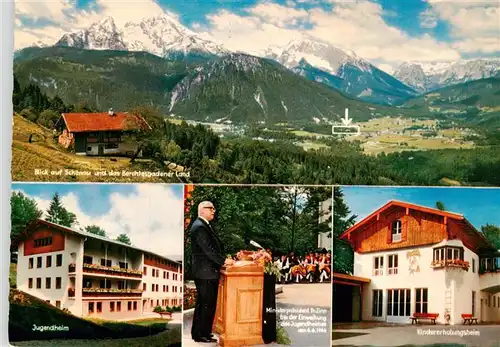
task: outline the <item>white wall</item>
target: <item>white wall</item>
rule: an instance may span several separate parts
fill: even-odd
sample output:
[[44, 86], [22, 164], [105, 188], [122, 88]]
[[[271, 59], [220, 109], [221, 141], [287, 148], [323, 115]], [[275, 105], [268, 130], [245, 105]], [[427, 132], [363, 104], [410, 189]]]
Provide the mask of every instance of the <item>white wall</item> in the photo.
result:
[[[446, 269], [433, 269], [431, 265], [433, 258], [433, 247], [426, 247], [360, 254], [355, 253], [354, 275], [371, 279], [371, 282], [363, 287], [363, 320], [387, 320], [387, 289], [411, 289], [411, 314], [415, 313], [416, 288], [428, 288], [428, 313], [439, 313], [438, 321], [444, 323], [445, 310], [447, 305], [445, 300], [450, 300], [450, 305], [451, 324], [460, 324], [462, 313], [470, 313], [472, 307], [471, 298], [473, 289], [477, 294], [477, 306], [479, 312], [479, 276], [477, 272], [478, 257], [465, 247], [465, 260], [472, 263], [472, 257], [476, 257], [476, 272], [472, 274], [472, 268], [467, 272], [463, 270], [454, 268]], [[375, 288], [383, 290], [383, 317], [372, 317], [372, 292]], [[384, 256], [384, 274], [380, 276], [373, 276], [373, 264], [375, 256]], [[398, 254], [398, 275], [389, 275], [387, 270], [389, 262], [387, 257], [392, 254]], [[416, 264], [419, 268], [419, 272], [410, 273], [410, 261], [409, 252], [418, 249], [420, 256], [416, 260]], [[408, 317], [398, 317], [394, 322], [409, 323]]]
[[[143, 275], [142, 283], [146, 283], [146, 290], [143, 292], [142, 299], [148, 301], [144, 309], [147, 311], [152, 311], [157, 304], [157, 300], [159, 300], [159, 306], [167, 306], [162, 304], [162, 300], [167, 299], [169, 300], [168, 305], [169, 306], [173, 306], [173, 299], [177, 299], [177, 306], [182, 305], [182, 288], [183, 284], [181, 278], [182, 271], [177, 272], [147, 265], [143, 265], [146, 269], [146, 275]], [[153, 277], [153, 269], [159, 269], [159, 277]], [[152, 284], [158, 284], [158, 291], [152, 291]], [[168, 292], [163, 292], [163, 287], [164, 285], [168, 286]], [[163, 276], [165, 270], [168, 274], [168, 279], [164, 279]], [[173, 286], [177, 287], [177, 292], [173, 291]], [[177, 276], [177, 280], [173, 280], [175, 273]], [[153, 300], [153, 305], [151, 308], [151, 300]]]
[[[57, 300], [61, 302], [61, 309], [67, 307], [69, 310], [73, 303], [68, 300], [68, 289], [70, 280], [68, 276], [68, 267], [71, 262], [71, 253], [76, 252], [80, 244], [77, 238], [65, 235], [65, 249], [62, 251], [38, 254], [28, 256], [24, 256], [24, 246], [22, 243], [18, 249], [17, 278], [17, 288], [35, 296], [43, 300], [49, 300], [51, 304], [55, 305]], [[61, 277], [61, 288], [56, 290], [56, 278]], [[62, 262], [61, 266], [57, 266], [57, 255], [62, 254]], [[37, 258], [42, 257], [42, 267], [37, 269]], [[51, 267], [47, 267], [47, 255], [52, 257]], [[46, 289], [46, 278], [51, 278], [50, 289]], [[42, 279], [41, 288], [37, 289], [37, 277]], [[29, 269], [29, 259], [33, 257], [33, 268]], [[29, 289], [29, 278], [33, 278], [33, 287]]]

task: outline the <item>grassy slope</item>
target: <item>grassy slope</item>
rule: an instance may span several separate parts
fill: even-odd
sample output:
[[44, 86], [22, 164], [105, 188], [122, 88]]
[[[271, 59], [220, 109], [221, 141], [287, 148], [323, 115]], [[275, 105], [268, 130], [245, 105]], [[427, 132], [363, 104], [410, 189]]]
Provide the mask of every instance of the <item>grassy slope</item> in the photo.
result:
[[[12, 181], [44, 181], [65, 182], [69, 181], [88, 182], [165, 182], [157, 178], [120, 177], [72, 176], [61, 176], [55, 175], [47, 176], [35, 175], [35, 169], [45, 169], [57, 171], [63, 169], [68, 169], [84, 171], [90, 170], [94, 171], [105, 170], [110, 170], [119, 171], [123, 170], [132, 171], [145, 171], [147, 166], [148, 162], [144, 160], [139, 160], [137, 164], [131, 166], [129, 158], [113, 158], [114, 162], [107, 157], [103, 158], [96, 157], [78, 156], [66, 150], [57, 144], [53, 138], [51, 132], [29, 121], [18, 115], [14, 115], [13, 122], [12, 167]], [[30, 143], [28, 141], [30, 134], [36, 134], [33, 138], [34, 142]]]
[[[180, 335], [178, 340], [173, 341], [174, 338], [166, 327], [166, 321], [152, 321], [146, 326], [140, 322], [136, 324], [132, 322], [114, 322], [108, 321], [96, 322], [80, 318], [64, 312], [56, 307], [22, 291], [11, 289], [9, 296], [10, 307], [9, 318], [9, 339], [12, 341], [45, 340], [58, 339], [58, 342], [52, 341], [52, 345], [61, 346], [60, 339], [95, 339], [120, 338], [124, 344], [123, 338], [132, 339], [140, 338], [145, 340], [154, 338], [158, 339], [165, 338], [174, 342], [180, 341]], [[49, 331], [41, 332], [32, 330], [33, 325], [40, 326], [45, 326], [60, 325], [69, 327], [69, 331]], [[169, 332], [160, 336], [151, 336], [166, 332]], [[164, 346], [167, 345], [163, 339]], [[117, 343], [116, 346], [121, 345]]]

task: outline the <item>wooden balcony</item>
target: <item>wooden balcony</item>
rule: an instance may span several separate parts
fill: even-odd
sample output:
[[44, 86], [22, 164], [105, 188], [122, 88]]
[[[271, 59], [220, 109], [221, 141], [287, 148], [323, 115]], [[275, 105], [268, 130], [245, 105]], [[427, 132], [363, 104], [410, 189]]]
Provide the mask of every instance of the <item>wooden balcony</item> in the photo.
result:
[[436, 260], [431, 263], [431, 267], [435, 269], [450, 268], [458, 268], [467, 271], [469, 270], [470, 265], [468, 261], [466, 261], [458, 259], [448, 259], [446, 260]]
[[82, 297], [111, 297], [109, 296], [117, 297], [115, 296], [122, 297], [141, 297], [143, 290], [141, 289], [127, 289], [105, 288], [83, 288], [82, 293]]
[[[89, 264], [83, 263], [83, 272], [89, 274], [109, 275], [141, 280], [143, 274], [141, 270], [129, 269], [121, 268], [116, 266], [112, 267], [104, 266], [96, 264]], [[76, 268], [75, 264], [69, 264], [69, 273], [75, 272]]]

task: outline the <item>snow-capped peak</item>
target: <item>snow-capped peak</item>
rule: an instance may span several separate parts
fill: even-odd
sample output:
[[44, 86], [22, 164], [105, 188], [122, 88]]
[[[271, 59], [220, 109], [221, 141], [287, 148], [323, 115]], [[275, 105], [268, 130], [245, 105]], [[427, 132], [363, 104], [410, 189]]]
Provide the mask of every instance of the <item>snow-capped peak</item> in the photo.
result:
[[472, 59], [456, 61], [448, 61], [420, 62], [416, 61], [404, 63], [395, 71], [394, 76], [410, 86], [414, 87], [423, 92], [440, 88], [446, 86], [494, 76], [500, 73], [500, 58], [491, 58], [489, 59]]
[[340, 68], [345, 64], [349, 63], [357, 67], [363, 71], [367, 71], [371, 69], [371, 64], [358, 57], [352, 52], [348, 52], [316, 39], [306, 38], [298, 38], [292, 40], [282, 47], [273, 46], [268, 48], [266, 52], [266, 56], [276, 60], [288, 68], [294, 68], [304, 61], [317, 68], [338, 76]]
[[123, 27], [117, 27], [112, 17], [106, 17], [93, 24], [87, 29], [64, 35], [56, 45], [92, 49], [104, 49], [138, 51], [146, 51], [159, 56], [165, 56], [194, 53], [208, 55], [221, 55], [229, 53], [224, 48], [208, 40], [202, 38], [181, 24], [176, 17], [166, 13], [161, 13], [154, 16], [141, 19], [137, 22], [126, 22]]

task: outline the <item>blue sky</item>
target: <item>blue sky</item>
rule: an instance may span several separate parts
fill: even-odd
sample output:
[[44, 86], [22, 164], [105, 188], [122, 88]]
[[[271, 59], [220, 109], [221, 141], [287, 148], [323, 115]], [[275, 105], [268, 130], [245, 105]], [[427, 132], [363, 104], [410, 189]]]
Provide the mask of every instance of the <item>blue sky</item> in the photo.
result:
[[69, 3], [63, 0], [44, 0], [35, 2], [16, 2], [16, 20], [15, 43], [16, 49], [41, 41], [46, 44], [54, 44], [64, 33], [85, 29], [105, 17], [112, 17], [120, 29], [127, 22], [138, 22], [145, 18], [167, 13], [188, 29], [231, 50], [258, 54], [270, 46], [283, 46], [293, 39], [307, 37], [327, 42], [339, 48], [348, 50], [386, 70], [395, 69], [400, 63], [414, 60], [423, 62], [438, 61], [452, 61], [462, 58], [500, 56], [499, 22], [500, 10], [497, 0], [467, 1], [417, 0], [206, 0], [144, 0], [119, 2], [104, 0], [79, 0]]
[[104, 229], [109, 238], [114, 238], [122, 233], [126, 233], [134, 246], [177, 259], [181, 259], [183, 252], [183, 187], [179, 185], [145, 184], [51, 184], [31, 183], [21, 184], [16, 183], [12, 185], [12, 191], [20, 191], [35, 201], [41, 211], [46, 212], [56, 191], [60, 195], [63, 206], [77, 216], [78, 225], [74, 225], [75, 228], [83, 228], [89, 225], [96, 225]]
[[434, 208], [437, 201], [443, 202], [447, 211], [462, 214], [467, 219], [479, 230], [484, 224], [492, 224], [500, 226], [500, 189], [474, 188], [449, 188], [419, 187], [415, 188], [411, 187], [342, 187], [344, 198], [352, 213], [358, 216], [357, 221], [361, 220], [368, 215], [391, 200], [397, 200]]

